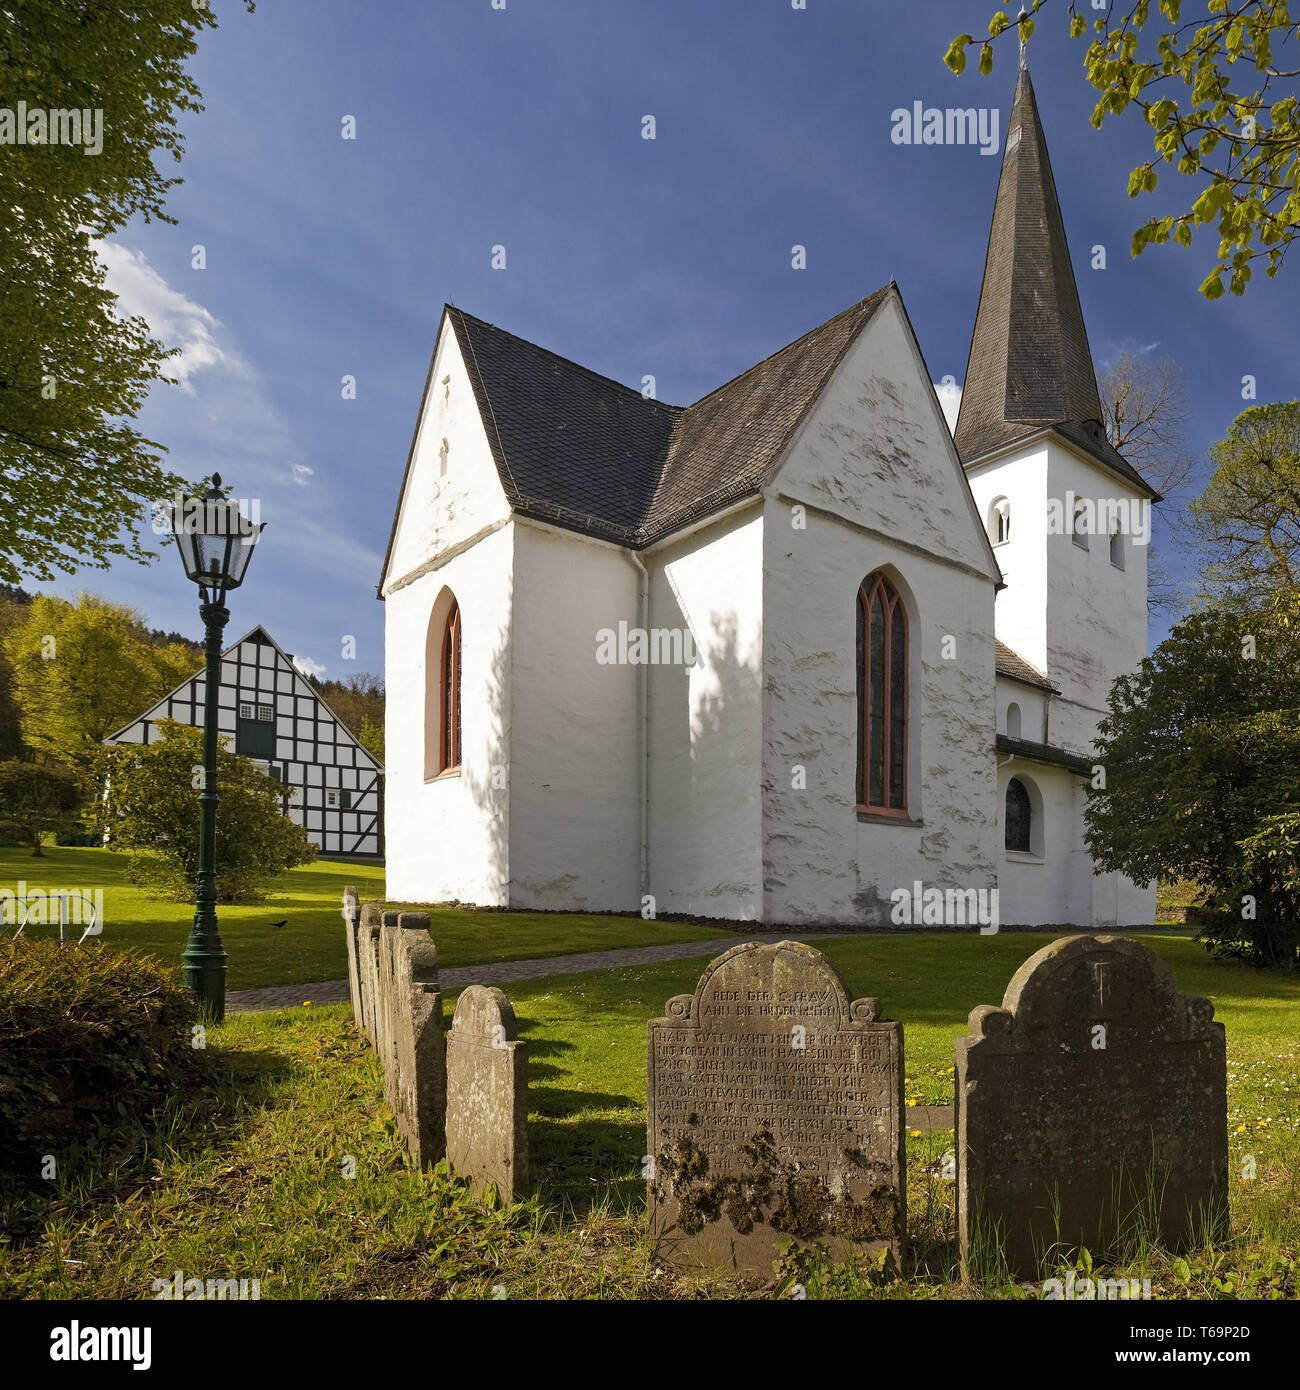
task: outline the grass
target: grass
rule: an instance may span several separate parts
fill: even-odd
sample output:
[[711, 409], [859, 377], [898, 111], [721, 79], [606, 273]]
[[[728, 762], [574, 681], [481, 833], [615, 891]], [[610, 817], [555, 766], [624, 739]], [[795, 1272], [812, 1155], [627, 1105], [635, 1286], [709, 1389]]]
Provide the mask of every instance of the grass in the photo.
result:
[[[228, 989], [234, 990], [339, 979], [347, 975], [346, 955], [340, 910], [344, 886], [354, 884], [363, 900], [384, 898], [384, 867], [362, 861], [320, 860], [284, 873], [270, 885], [269, 896], [260, 903], [219, 906], [220, 931], [229, 957]], [[487, 913], [435, 908], [432, 927], [442, 965], [449, 967], [590, 951], [713, 939], [731, 933], [695, 925], [596, 915], [533, 913]], [[192, 923], [193, 905], [156, 900], [126, 881], [126, 856], [105, 849], [48, 847], [39, 859], [25, 849], [0, 849], [0, 888], [14, 889], [23, 880], [29, 888], [102, 889], [105, 927], [101, 941], [112, 946], [136, 946], [168, 961], [179, 961]], [[31, 936], [58, 937], [58, 924], [26, 928]], [[270, 925], [284, 919], [282, 929]]]
[[[212, 1035], [217, 1091], [169, 1114], [148, 1144], [127, 1162], [90, 1164], [60, 1177], [38, 1215], [35, 1238], [0, 1253], [0, 1296], [149, 1297], [151, 1281], [181, 1270], [191, 1276], [260, 1278], [263, 1298], [449, 1297], [662, 1298], [781, 1296], [797, 1278], [812, 1298], [1028, 1297], [1038, 1293], [1004, 1282], [962, 1284], [956, 1270], [951, 1181], [941, 1176], [952, 1133], [908, 1137], [910, 1260], [901, 1280], [863, 1260], [836, 1265], [800, 1256], [760, 1288], [717, 1276], [683, 1275], [660, 1267], [647, 1236], [640, 1167], [645, 1145], [645, 1026], [671, 995], [691, 991], [707, 958], [514, 983], [508, 990], [530, 1050], [532, 1199], [503, 1210], [473, 1200], [443, 1173], [419, 1174], [407, 1168], [383, 1095], [376, 1058], [355, 1036], [345, 1006], [234, 1017]], [[1295, 1297], [1300, 1276], [1300, 1220], [1293, 1200], [1300, 1171], [1299, 980], [1213, 963], [1185, 936], [1140, 936], [1169, 963], [1184, 991], [1212, 996], [1228, 1037], [1232, 1235], [1173, 1259], [1138, 1235], [1117, 1272], [1151, 1280], [1154, 1297]], [[904, 1019], [909, 1100], [937, 1104], [952, 1101], [952, 1043], [974, 1004], [998, 1002], [1015, 967], [1052, 937], [1020, 933], [986, 937], [921, 934], [828, 940], [823, 945], [855, 995], [877, 995], [885, 1016]], [[356, 1178], [343, 1177], [347, 1156], [355, 1160]]]

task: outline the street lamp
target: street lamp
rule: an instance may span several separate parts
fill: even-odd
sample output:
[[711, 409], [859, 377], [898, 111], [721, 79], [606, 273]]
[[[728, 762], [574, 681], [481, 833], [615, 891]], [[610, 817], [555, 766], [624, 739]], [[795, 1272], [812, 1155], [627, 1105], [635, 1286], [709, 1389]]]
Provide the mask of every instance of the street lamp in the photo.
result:
[[200, 833], [195, 917], [183, 958], [182, 976], [198, 997], [201, 1013], [217, 1024], [224, 1019], [227, 958], [219, 933], [215, 905], [215, 842], [217, 802], [218, 694], [221, 681], [222, 635], [230, 614], [223, 601], [227, 592], [240, 586], [264, 524], [255, 524], [240, 512], [237, 501], [222, 496], [220, 475], [214, 472], [210, 489], [202, 498], [177, 498], [170, 508], [170, 529], [176, 540], [186, 576], [199, 587], [201, 617], [205, 627], [204, 769], [200, 798]]

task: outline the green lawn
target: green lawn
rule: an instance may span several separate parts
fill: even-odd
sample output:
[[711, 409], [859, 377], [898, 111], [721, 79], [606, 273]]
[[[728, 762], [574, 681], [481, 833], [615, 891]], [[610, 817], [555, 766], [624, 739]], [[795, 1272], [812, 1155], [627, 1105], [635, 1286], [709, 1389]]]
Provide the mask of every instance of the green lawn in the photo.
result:
[[[114, 1168], [103, 1164], [63, 1174], [31, 1240], [0, 1254], [0, 1296], [148, 1297], [150, 1281], [179, 1269], [207, 1276], [258, 1277], [265, 1297], [494, 1297], [653, 1298], [780, 1296], [795, 1275], [762, 1292], [729, 1279], [664, 1271], [647, 1237], [640, 1165], [645, 1146], [645, 1026], [672, 995], [692, 990], [707, 957], [520, 983], [507, 988], [530, 1049], [532, 1200], [503, 1212], [490, 1210], [440, 1173], [416, 1174], [405, 1165], [373, 1053], [355, 1037], [346, 1007], [306, 1008], [235, 1017], [211, 1036], [222, 1082], [214, 1098], [165, 1119], [151, 1148]], [[1172, 967], [1183, 991], [1209, 994], [1227, 1028], [1233, 1234], [1222, 1246], [1194, 1251], [1182, 1262], [1152, 1250], [1130, 1258], [1122, 1273], [1152, 1278], [1155, 1297], [1295, 1297], [1300, 1276], [1300, 1218], [1294, 1203], [1300, 1164], [1300, 980], [1214, 964], [1185, 936], [1141, 935]], [[904, 1020], [909, 1099], [933, 1104], [952, 1100], [952, 1043], [976, 1003], [999, 1003], [1012, 972], [1050, 935], [961, 936], [919, 933], [826, 941], [824, 947], [855, 995], [877, 995], [885, 1016]], [[797, 1271], [810, 1297], [1025, 1297], [1016, 1286], [962, 1286], [955, 1271], [951, 1182], [938, 1177], [934, 1161], [953, 1142], [950, 1134], [909, 1138], [909, 1235], [913, 1251], [903, 1279], [881, 1279], [865, 1267], [806, 1264]], [[345, 1156], [356, 1158], [356, 1178], [343, 1177]]]
[[[348, 973], [340, 903], [345, 885], [354, 883], [363, 901], [384, 896], [384, 867], [362, 861], [318, 861], [280, 875], [266, 900], [256, 904], [219, 906], [219, 926], [229, 958], [229, 990], [340, 979]], [[537, 913], [484, 913], [440, 908], [431, 915], [441, 963], [449, 967], [597, 950], [712, 939], [731, 933], [691, 924], [647, 922], [635, 917]], [[125, 880], [126, 856], [103, 849], [47, 847], [40, 859], [21, 849], [0, 849], [0, 887], [14, 891], [21, 880], [31, 889], [102, 889], [105, 926], [101, 941], [112, 946], [136, 946], [167, 960], [180, 961], [193, 917], [193, 905], [153, 900]], [[57, 925], [26, 928], [31, 935], [58, 937]], [[270, 924], [284, 919], [282, 929]]]

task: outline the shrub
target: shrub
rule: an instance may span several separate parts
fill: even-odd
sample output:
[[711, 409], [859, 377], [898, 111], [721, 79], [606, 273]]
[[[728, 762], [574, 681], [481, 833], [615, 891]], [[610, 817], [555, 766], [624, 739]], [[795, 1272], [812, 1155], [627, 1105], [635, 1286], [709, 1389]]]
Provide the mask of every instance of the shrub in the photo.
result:
[[[109, 848], [136, 851], [127, 872], [132, 881], [166, 897], [182, 901], [193, 894], [197, 869], [199, 822], [198, 786], [203, 766], [202, 730], [161, 719], [156, 726], [162, 738], [149, 744], [116, 747], [107, 754], [109, 802], [101, 812], [110, 834]], [[283, 814], [284, 788], [249, 759], [220, 749], [218, 757], [218, 788], [220, 795], [216, 826], [216, 887], [219, 902], [246, 901], [258, 897], [265, 882], [286, 869], [314, 860], [317, 851], [303, 828]]]
[[185, 1084], [203, 1073], [203, 1053], [192, 1047], [191, 1029], [197, 1017], [193, 996], [173, 970], [140, 953], [20, 937], [0, 940], [0, 1172], [27, 1187], [40, 1182], [43, 1154], [64, 1155], [73, 1147], [122, 1137]]
[[4, 809], [4, 824], [0, 834], [8, 845], [17, 842], [31, 848], [35, 856], [42, 855], [41, 836], [44, 831], [66, 832], [74, 828], [77, 822], [76, 811], [82, 800], [82, 786], [73, 774], [53, 764], [40, 764], [18, 760], [0, 761], [0, 804]]

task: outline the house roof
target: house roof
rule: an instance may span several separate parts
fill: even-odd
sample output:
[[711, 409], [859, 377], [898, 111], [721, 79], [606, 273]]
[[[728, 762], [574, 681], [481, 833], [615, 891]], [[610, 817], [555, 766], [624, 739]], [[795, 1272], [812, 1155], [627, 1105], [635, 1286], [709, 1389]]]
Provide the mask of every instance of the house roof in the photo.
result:
[[[372, 762], [377, 771], [384, 772], [384, 767], [360, 742], [320, 693], [294, 664], [294, 658], [277, 644], [264, 627], [259, 624], [226, 647], [222, 653], [223, 659], [232, 659], [242, 643], [248, 641], [271, 647], [288, 662], [311, 696], [322, 705], [341, 730], [355, 745], [358, 751]], [[142, 720], [150, 719], [156, 710], [167, 705], [169, 700], [206, 673], [206, 663], [196, 671], [124, 725], [101, 740], [104, 745], [115, 744], [126, 731]]]
[[976, 320], [954, 440], [967, 467], [991, 453], [1051, 428], [1145, 497], [1160, 497], [1111, 444], [1103, 428], [1100, 396], [1051, 165], [1028, 68], [1021, 69], [1007, 131]]
[[1041, 672], [1000, 640], [995, 639], [995, 670], [997, 675], [1054, 693], [1059, 693], [1059, 688]]
[[[891, 283], [824, 323], [688, 407], [664, 404], [450, 305], [443, 309], [464, 358], [504, 492], [513, 511], [635, 549], [643, 548], [758, 491], [769, 481], [785, 449], [855, 339], [896, 287]], [[401, 490], [405, 491], [417, 441], [413, 439]], [[386, 575], [396, 533], [395, 517], [383, 568]]]

